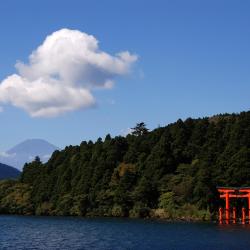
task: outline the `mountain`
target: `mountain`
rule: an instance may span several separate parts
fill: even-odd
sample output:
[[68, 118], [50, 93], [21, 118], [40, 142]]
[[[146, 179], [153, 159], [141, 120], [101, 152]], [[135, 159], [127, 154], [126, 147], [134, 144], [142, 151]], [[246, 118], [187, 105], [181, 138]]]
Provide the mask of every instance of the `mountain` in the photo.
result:
[[0, 180], [5, 179], [13, 179], [17, 178], [20, 174], [20, 171], [15, 168], [12, 167], [4, 164], [0, 163]]
[[10, 149], [4, 153], [1, 154], [0, 158], [0, 162], [14, 167], [20, 170], [22, 170], [23, 166], [26, 162], [30, 162], [37, 156], [39, 156], [42, 162], [46, 162], [54, 151], [59, 149], [59, 148], [44, 140], [40, 139], [29, 139], [22, 142]]

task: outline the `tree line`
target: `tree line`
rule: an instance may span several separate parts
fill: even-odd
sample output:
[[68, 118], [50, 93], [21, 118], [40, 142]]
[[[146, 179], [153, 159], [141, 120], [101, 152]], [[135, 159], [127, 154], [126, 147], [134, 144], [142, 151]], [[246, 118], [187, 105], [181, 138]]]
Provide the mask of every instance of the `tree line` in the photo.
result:
[[179, 219], [209, 219], [216, 214], [218, 207], [222, 204], [218, 197], [216, 186], [250, 186], [250, 111], [237, 114], [225, 114], [206, 118], [194, 119], [189, 118], [184, 121], [180, 119], [174, 123], [149, 131], [143, 122], [137, 124], [126, 137], [118, 136], [113, 138], [108, 134], [104, 139], [100, 138], [95, 142], [85, 140], [78, 146], [68, 146], [63, 150], [54, 152], [49, 161], [44, 164], [37, 157], [33, 162], [25, 164], [23, 171], [19, 180], [0, 181], [0, 213], [21, 214], [55, 215], [97, 216], [138, 217], [157, 217]]

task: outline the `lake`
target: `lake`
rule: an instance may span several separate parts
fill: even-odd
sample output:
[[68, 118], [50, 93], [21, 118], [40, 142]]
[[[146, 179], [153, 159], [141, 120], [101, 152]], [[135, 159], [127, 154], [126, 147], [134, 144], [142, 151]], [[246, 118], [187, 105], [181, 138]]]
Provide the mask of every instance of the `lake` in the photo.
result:
[[168, 222], [148, 220], [126, 219], [117, 219], [103, 218], [99, 219], [87, 218], [57, 217], [0, 216], [0, 249], [92, 249], [134, 249], [138, 250], [151, 249], [200, 249], [204, 250], [219, 249], [250, 249], [250, 226], [246, 225], [225, 225], [221, 226], [213, 223], [200, 223]]

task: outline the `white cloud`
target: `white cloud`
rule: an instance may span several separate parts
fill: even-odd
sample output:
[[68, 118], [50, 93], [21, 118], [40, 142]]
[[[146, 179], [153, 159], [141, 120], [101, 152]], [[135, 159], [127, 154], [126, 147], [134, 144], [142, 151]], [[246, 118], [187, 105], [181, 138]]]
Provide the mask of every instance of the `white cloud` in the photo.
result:
[[113, 56], [100, 50], [98, 46], [98, 42], [95, 37], [76, 30], [62, 29], [53, 33], [46, 38], [42, 45], [37, 48], [29, 57], [29, 63], [18, 62], [16, 65], [17, 73], [9, 76], [2, 81], [0, 85], [0, 103], [9, 104], [23, 109], [33, 117], [50, 117], [57, 116], [66, 112], [95, 105], [96, 101], [92, 94], [92, 90], [97, 89], [110, 89], [114, 84], [114, 78], [117, 76], [128, 74], [133, 63], [137, 60], [137, 56], [133, 55], [126, 51], [117, 54]]
[[133, 130], [130, 128], [125, 128], [127, 129], [122, 129], [121, 132], [122, 137], [123, 136], [127, 136], [127, 135], [132, 133]]
[[28, 159], [30, 161], [32, 161], [36, 158], [33, 156], [29, 156]]
[[16, 153], [10, 154], [6, 152], [0, 152], [0, 157], [7, 158], [15, 157], [16, 155]]
[[43, 155], [42, 158], [44, 160], [48, 160], [51, 156], [51, 154], [45, 154], [47, 155]]

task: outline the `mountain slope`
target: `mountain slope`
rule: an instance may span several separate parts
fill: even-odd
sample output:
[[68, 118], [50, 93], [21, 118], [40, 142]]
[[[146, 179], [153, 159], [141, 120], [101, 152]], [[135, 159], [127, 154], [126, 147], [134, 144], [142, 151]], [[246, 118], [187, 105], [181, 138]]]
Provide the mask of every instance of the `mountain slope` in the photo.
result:
[[17, 178], [20, 174], [20, 171], [10, 166], [0, 163], [0, 180], [5, 179], [11, 179], [9, 178], [13, 179]]
[[46, 162], [54, 151], [59, 149], [59, 148], [44, 140], [40, 139], [30, 139], [23, 142], [22, 142], [5, 152], [5, 154], [1, 156], [0, 157], [0, 161], [5, 164], [13, 166], [20, 170], [22, 170], [24, 164], [31, 161], [37, 156], [39, 156], [42, 161], [42, 162]]

